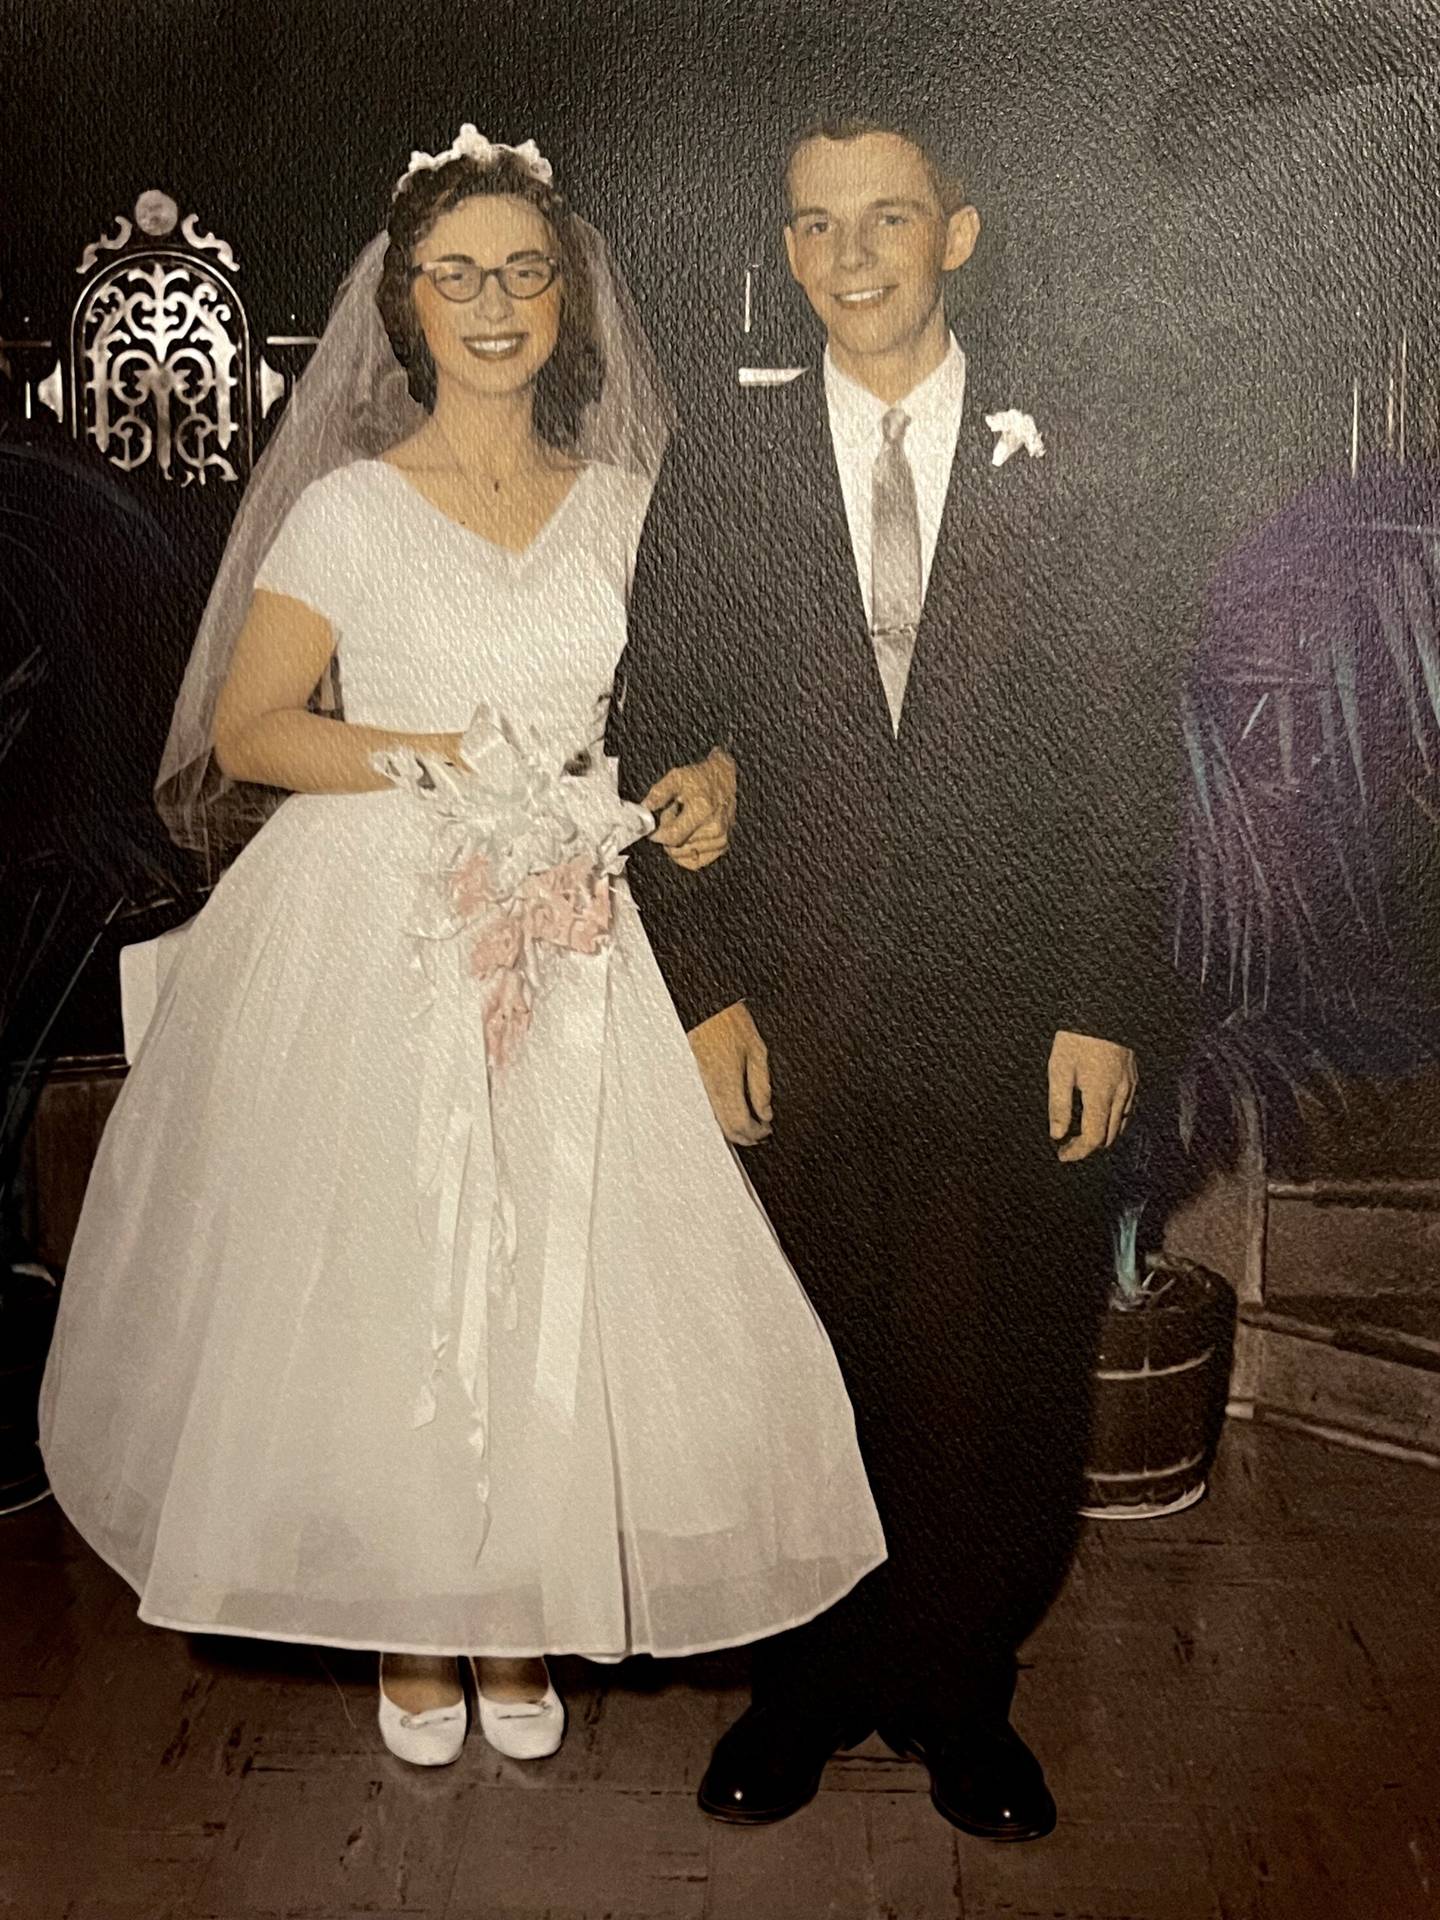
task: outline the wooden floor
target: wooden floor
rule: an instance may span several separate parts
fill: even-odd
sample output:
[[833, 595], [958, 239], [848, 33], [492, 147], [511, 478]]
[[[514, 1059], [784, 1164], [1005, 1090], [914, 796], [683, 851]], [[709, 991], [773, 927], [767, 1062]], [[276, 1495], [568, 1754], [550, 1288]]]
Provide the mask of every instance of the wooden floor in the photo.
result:
[[501, 1761], [474, 1735], [455, 1768], [416, 1775], [378, 1747], [366, 1659], [231, 1640], [192, 1641], [139, 1624], [130, 1592], [80, 1544], [51, 1504], [0, 1522], [0, 1913], [18, 1920], [260, 1920], [260, 1916], [475, 1916], [477, 1920], [931, 1920], [1406, 1920], [1440, 1913], [1440, 1472], [1332, 1450], [1297, 1435], [1232, 1426], [1209, 1499], [1170, 1521], [1093, 1528], [1066, 1597], [1033, 1646], [1016, 1719], [1047, 1761], [1062, 1820], [1051, 1840], [1010, 1850], [960, 1838], [931, 1811], [921, 1771], [872, 1744], [831, 1766], [819, 1801], [785, 1826], [749, 1833], [717, 1828], [697, 1814], [692, 1796], [712, 1741], [742, 1701], [743, 1659], [731, 1656], [661, 1668], [641, 1661], [617, 1674], [561, 1662], [573, 1720], [563, 1753], [536, 1767]]

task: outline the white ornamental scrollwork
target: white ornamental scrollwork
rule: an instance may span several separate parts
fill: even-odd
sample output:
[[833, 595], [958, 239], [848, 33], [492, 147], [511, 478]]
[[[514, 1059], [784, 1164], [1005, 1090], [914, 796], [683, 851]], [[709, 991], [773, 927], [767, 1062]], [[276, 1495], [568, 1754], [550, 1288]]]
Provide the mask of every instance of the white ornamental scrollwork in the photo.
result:
[[35, 394], [39, 401], [63, 424], [65, 417], [65, 406], [62, 362], [57, 359], [50, 374], [35, 385]]
[[101, 236], [86, 247], [76, 271], [83, 274], [93, 268], [101, 251], [117, 251], [124, 248], [132, 237], [133, 229], [131, 222], [123, 216], [116, 216], [116, 233]]
[[73, 340], [74, 383], [84, 400], [75, 424], [115, 466], [128, 472], [153, 461], [165, 478], [187, 485], [214, 477], [233, 484], [249, 465], [247, 327], [239, 298], [215, 269], [189, 255], [165, 252], [116, 261], [87, 290], [76, 313]]
[[186, 215], [181, 226], [182, 233], [194, 248], [200, 251], [213, 251], [229, 271], [239, 271], [239, 263], [227, 242], [211, 233], [201, 231], [194, 213]]

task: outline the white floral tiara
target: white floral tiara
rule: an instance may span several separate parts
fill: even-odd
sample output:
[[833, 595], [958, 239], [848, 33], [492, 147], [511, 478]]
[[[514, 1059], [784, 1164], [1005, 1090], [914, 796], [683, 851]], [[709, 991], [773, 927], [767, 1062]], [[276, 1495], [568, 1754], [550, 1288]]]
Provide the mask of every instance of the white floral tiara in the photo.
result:
[[397, 196], [419, 173], [432, 171], [460, 158], [469, 158], [486, 167], [497, 164], [502, 156], [510, 156], [517, 160], [532, 177], [546, 185], [552, 184], [553, 176], [552, 166], [540, 153], [533, 138], [516, 147], [491, 141], [479, 133], [474, 123], [465, 123], [450, 148], [438, 153], [412, 152], [408, 168], [393, 190]]

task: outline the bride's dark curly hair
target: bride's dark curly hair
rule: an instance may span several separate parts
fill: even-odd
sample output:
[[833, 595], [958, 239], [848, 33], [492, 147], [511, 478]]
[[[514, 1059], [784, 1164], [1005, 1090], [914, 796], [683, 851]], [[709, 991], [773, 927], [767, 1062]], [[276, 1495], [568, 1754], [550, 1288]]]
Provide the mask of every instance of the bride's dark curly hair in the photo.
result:
[[561, 312], [556, 349], [535, 379], [534, 421], [537, 433], [562, 451], [573, 445], [586, 409], [600, 397], [605, 369], [596, 329], [594, 291], [573, 215], [558, 191], [536, 178], [516, 157], [504, 152], [488, 165], [463, 156], [412, 177], [395, 198], [388, 223], [389, 242], [376, 295], [379, 310], [397, 360], [406, 372], [410, 394], [429, 411], [436, 401], [436, 371], [414, 305], [410, 275], [416, 251], [440, 217], [474, 196], [503, 195], [525, 200], [541, 213], [551, 229], [560, 266]]

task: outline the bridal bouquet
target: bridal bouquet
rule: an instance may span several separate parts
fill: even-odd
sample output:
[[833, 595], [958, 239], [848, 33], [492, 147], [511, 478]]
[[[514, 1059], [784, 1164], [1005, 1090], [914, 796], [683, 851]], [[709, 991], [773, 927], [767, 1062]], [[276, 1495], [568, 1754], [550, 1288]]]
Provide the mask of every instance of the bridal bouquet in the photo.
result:
[[618, 797], [596, 743], [578, 758], [587, 771], [573, 774], [536, 732], [523, 734], [502, 716], [482, 705], [461, 742], [459, 766], [404, 748], [374, 755], [374, 768], [425, 805], [433, 820], [433, 857], [424, 876], [416, 928], [428, 977], [441, 944], [460, 941], [467, 973], [480, 985], [487, 1057], [496, 1068], [508, 1064], [524, 1037], [551, 958], [562, 951], [593, 955], [603, 948], [611, 930], [611, 879], [624, 869], [624, 849], [653, 830], [652, 815]]

